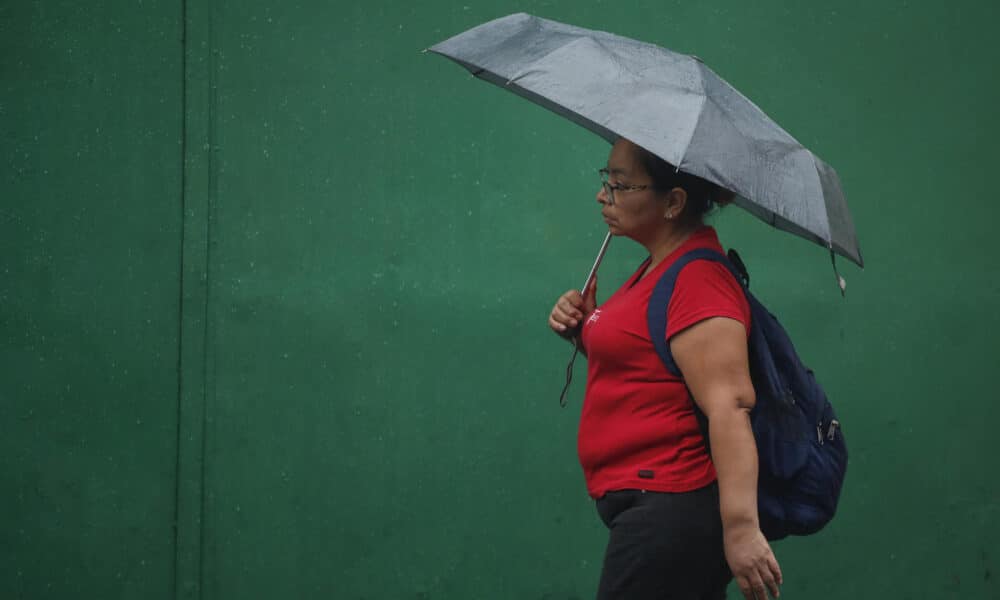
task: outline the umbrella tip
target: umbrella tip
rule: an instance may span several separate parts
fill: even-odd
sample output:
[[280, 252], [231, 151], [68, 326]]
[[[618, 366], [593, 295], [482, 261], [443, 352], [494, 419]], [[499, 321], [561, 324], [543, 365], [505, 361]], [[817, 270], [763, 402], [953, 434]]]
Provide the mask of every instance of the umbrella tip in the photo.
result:
[[846, 281], [840, 274], [837, 268], [836, 263], [836, 258], [833, 247], [831, 242], [830, 247], [831, 261], [836, 278], [838, 286], [841, 292], [842, 297], [846, 297]]

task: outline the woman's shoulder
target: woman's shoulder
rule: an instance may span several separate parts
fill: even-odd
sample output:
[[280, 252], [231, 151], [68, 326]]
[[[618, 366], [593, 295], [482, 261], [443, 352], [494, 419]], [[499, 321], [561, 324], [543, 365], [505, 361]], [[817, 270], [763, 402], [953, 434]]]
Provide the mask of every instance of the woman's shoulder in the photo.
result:
[[682, 269], [677, 277], [676, 287], [701, 287], [720, 288], [728, 292], [735, 298], [743, 296], [742, 287], [726, 266], [718, 262], [709, 260], [696, 260], [691, 262]]
[[688, 264], [678, 275], [673, 295], [668, 308], [668, 321], [672, 321], [683, 327], [703, 319], [716, 316], [723, 316], [733, 318], [749, 326], [750, 322], [750, 307], [741, 285], [724, 264], [707, 260], [696, 260]]

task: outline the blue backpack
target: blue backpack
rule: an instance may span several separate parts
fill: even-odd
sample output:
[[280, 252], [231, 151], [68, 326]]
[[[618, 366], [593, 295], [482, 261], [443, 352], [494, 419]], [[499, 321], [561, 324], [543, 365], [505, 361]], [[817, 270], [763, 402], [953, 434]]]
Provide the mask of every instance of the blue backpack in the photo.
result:
[[[663, 275], [657, 283], [648, 305], [647, 320], [652, 341], [660, 358], [671, 373], [682, 377], [665, 338], [667, 311], [678, 273], [693, 260], [711, 260], [725, 265], [742, 286], [750, 306], [752, 320], [749, 341], [749, 365], [757, 403], [749, 415], [757, 447], [759, 467], [758, 486], [758, 510], [761, 529], [768, 540], [777, 540], [790, 535], [807, 535], [819, 531], [834, 515], [847, 467], [847, 451], [840, 423], [812, 371], [802, 364], [787, 334], [777, 320], [749, 291], [749, 278], [738, 255], [731, 249], [728, 257], [710, 249], [696, 249], [681, 256]], [[707, 446], [707, 419], [695, 405]]]

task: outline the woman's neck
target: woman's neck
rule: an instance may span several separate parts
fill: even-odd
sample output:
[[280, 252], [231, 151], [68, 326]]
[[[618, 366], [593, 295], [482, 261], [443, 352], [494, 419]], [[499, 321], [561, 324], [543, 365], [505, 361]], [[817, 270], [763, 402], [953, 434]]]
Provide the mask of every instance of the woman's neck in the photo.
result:
[[643, 275], [644, 276], [651, 271], [667, 257], [684, 243], [701, 225], [685, 228], [679, 227], [670, 227], [669, 229], [663, 230], [661, 235], [656, 239], [645, 245], [650, 255], [650, 261]]

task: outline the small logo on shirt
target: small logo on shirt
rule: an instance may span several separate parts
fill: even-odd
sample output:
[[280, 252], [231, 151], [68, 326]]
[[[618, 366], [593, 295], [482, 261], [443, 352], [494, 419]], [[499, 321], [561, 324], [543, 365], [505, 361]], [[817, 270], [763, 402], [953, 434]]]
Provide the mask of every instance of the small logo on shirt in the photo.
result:
[[593, 312], [590, 316], [587, 321], [588, 324], [591, 323], [597, 322], [599, 320], [601, 311], [600, 309], [597, 309], [593, 311]]

